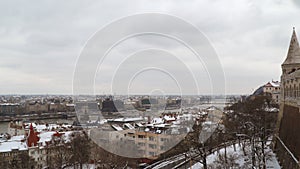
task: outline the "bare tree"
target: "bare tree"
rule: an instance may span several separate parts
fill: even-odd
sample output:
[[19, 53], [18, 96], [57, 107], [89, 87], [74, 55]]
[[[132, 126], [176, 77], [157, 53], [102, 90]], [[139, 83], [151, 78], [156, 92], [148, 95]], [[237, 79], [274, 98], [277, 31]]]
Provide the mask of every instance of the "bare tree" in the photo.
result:
[[82, 169], [84, 164], [88, 163], [90, 159], [90, 141], [86, 133], [85, 132], [81, 133], [81, 132], [79, 133], [74, 133], [74, 136], [70, 142], [70, 146], [71, 156], [69, 163], [74, 166], [74, 167], [79, 165], [80, 169]]
[[[234, 104], [227, 109], [232, 111], [227, 116], [226, 121], [232, 122], [235, 126], [228, 126], [235, 132], [238, 139], [243, 138], [244, 144], [247, 142], [247, 138], [251, 146], [251, 155], [252, 167], [257, 167], [265, 169], [266, 167], [266, 160], [268, 155], [265, 151], [267, 147], [267, 142], [270, 138], [274, 134], [277, 114], [273, 112], [267, 111], [273, 107], [270, 96], [261, 96], [250, 97], [244, 102], [239, 102]], [[245, 155], [247, 153], [244, 151]]]
[[238, 156], [233, 154], [228, 154], [225, 158], [225, 154], [219, 154], [215, 160], [212, 165], [209, 166], [209, 168], [216, 169], [235, 169], [239, 168], [239, 164], [235, 161], [238, 159]]
[[95, 143], [92, 142], [91, 145], [91, 155], [90, 157], [99, 168], [123, 168], [126, 166], [136, 167], [138, 162], [138, 159], [119, 156], [104, 149]]
[[71, 144], [66, 142], [64, 135], [59, 135], [59, 134], [56, 136], [54, 135], [51, 140], [51, 141], [47, 143], [46, 150], [47, 156], [46, 161], [47, 167], [51, 169], [62, 168], [65, 166], [67, 166], [71, 157], [70, 145]]
[[34, 167], [36, 163], [33, 158], [30, 157], [27, 151], [20, 151], [13, 154], [12, 155], [11, 159], [3, 163], [2, 165], [6, 166], [6, 168], [15, 169], [30, 169]]

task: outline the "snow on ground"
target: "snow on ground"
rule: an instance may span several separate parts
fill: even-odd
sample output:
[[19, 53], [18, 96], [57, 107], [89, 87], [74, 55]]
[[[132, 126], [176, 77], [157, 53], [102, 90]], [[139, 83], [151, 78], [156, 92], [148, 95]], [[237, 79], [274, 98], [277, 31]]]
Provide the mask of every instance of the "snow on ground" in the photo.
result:
[[[95, 165], [96, 164], [83, 164], [82, 167], [82, 169], [92, 169], [103, 168], [103, 167]], [[73, 166], [66, 166], [63, 168], [68, 169], [74, 169], [74, 166], [76, 168], [80, 168], [79, 164], [76, 166], [77, 165]]]
[[184, 156], [177, 156], [174, 158], [172, 158], [166, 161], [165, 161], [154, 167], [151, 169], [157, 169], [162, 168], [168, 166], [168, 165], [180, 160], [184, 159], [186, 157]]
[[[238, 145], [240, 144], [236, 144], [235, 147], [236, 148], [234, 151], [234, 147], [233, 145], [226, 147], [226, 151], [228, 159], [229, 162], [230, 160], [230, 163], [234, 163], [236, 166], [236, 168], [249, 168], [246, 166], [251, 166], [251, 162], [250, 151], [249, 147], [246, 147], [247, 156], [244, 156], [243, 150], [241, 146]], [[215, 168], [218, 163], [218, 161], [220, 161], [219, 157], [219, 153], [221, 156], [225, 154], [225, 149], [223, 148], [218, 151], [217, 153], [217, 151], [207, 156], [207, 163], [209, 168]], [[264, 151], [269, 152], [269, 157], [267, 160], [267, 168], [270, 169], [281, 169], [281, 168], [276, 158], [276, 156], [269, 147]], [[191, 168], [188, 169], [198, 169], [202, 168], [202, 164], [198, 162], [199, 163], [194, 164]]]

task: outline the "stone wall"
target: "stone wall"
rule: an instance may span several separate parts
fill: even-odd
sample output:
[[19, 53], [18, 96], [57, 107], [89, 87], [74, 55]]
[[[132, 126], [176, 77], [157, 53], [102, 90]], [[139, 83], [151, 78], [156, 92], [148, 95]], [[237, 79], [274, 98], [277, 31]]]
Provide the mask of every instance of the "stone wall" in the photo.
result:
[[288, 105], [284, 105], [283, 112], [283, 116], [281, 120], [281, 127], [279, 132], [279, 136], [287, 146], [297, 159], [299, 159], [300, 155], [300, 115], [299, 108], [297, 107], [292, 106]]

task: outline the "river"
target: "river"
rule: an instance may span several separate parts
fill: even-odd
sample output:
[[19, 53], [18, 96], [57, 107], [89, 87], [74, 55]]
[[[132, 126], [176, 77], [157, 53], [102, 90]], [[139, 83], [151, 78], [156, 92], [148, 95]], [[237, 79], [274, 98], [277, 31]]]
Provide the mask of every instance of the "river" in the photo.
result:
[[[197, 107], [201, 109], [203, 109], [213, 105], [219, 108], [223, 109], [225, 105], [225, 99], [220, 99], [218, 100], [212, 100], [211, 103], [207, 104], [198, 105]], [[69, 119], [51, 119], [39, 120], [35, 122], [50, 123], [64, 123], [73, 124], [75, 118], [71, 118]], [[0, 133], [6, 133], [8, 130], [8, 126], [9, 122], [0, 122]]]

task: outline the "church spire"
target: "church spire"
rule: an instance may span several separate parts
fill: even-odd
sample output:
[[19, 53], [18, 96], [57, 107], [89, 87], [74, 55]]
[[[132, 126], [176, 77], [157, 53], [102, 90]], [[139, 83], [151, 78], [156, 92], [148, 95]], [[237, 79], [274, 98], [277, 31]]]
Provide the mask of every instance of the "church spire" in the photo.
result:
[[293, 27], [293, 31], [291, 39], [289, 48], [286, 60], [284, 61], [283, 65], [296, 63], [300, 63], [300, 49], [296, 34], [295, 27]]

